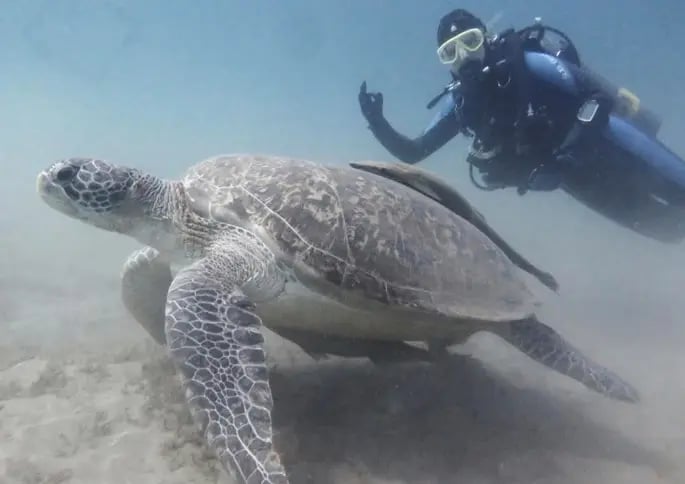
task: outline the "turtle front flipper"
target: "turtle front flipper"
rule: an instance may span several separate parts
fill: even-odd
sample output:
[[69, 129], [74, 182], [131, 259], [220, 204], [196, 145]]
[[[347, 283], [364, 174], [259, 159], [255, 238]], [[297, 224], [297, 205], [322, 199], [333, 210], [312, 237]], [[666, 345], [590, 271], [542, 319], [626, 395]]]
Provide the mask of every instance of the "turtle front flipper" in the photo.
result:
[[171, 270], [169, 264], [163, 261], [158, 251], [150, 247], [145, 247], [134, 252], [128, 257], [124, 264], [121, 277], [121, 296], [125, 307], [158, 344], [165, 346], [166, 342], [164, 331], [164, 314], [167, 292], [172, 280]]
[[192, 416], [225, 470], [242, 484], [287, 484], [288, 478], [272, 443], [272, 422], [271, 413], [273, 404], [265, 353], [261, 319], [254, 312], [255, 306], [240, 288], [248, 279], [260, 271], [241, 257], [234, 258], [209, 256], [181, 270], [174, 279], [169, 290], [166, 308], [166, 336], [170, 355], [181, 376]]
[[636, 388], [608, 369], [596, 363], [574, 347], [552, 328], [539, 321], [534, 316], [524, 320], [514, 321], [506, 325], [501, 325], [498, 334], [532, 359], [556, 371], [580, 382], [589, 388], [609, 398], [633, 403], [638, 402], [640, 398]]

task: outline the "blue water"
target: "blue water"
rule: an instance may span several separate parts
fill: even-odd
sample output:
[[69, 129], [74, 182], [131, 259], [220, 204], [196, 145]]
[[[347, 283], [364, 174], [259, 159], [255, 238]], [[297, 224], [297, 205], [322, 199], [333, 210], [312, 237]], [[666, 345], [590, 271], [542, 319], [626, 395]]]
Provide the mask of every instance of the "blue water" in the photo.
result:
[[[525, 7], [514, 1], [431, 2], [424, 6], [410, 0], [386, 1], [319, 2], [302, 0], [246, 2], [204, 1], [196, 5], [188, 1], [94, 2], [86, 0], [4, 1], [0, 27], [0, 146], [3, 164], [21, 162], [20, 170], [32, 173], [52, 157], [78, 153], [110, 157], [173, 174], [198, 157], [228, 150], [284, 152], [330, 160], [364, 157], [388, 157], [366, 130], [355, 98], [361, 80], [385, 93], [387, 114], [392, 123], [408, 134], [418, 134], [431, 115], [423, 107], [448, 79], [435, 54], [435, 25], [442, 14], [458, 5], [472, 10], [486, 20], [501, 12], [497, 28], [525, 25], [536, 15], [566, 31], [576, 42], [583, 58], [609, 77], [632, 88], [665, 119], [663, 137], [677, 149], [685, 149], [677, 134], [678, 115], [685, 107], [679, 92], [683, 61], [678, 48], [685, 39], [675, 14], [663, 6], [653, 9], [638, 1], [592, 2], [528, 1]], [[450, 145], [433, 158], [445, 163], [459, 159], [462, 149]]]
[[[653, 7], [636, 0], [598, 2], [594, 1], [501, 1], [433, 2], [356, 0], [349, 3], [296, 0], [254, 2], [150, 0], [144, 2], [71, 0], [3, 1], [0, 27], [0, 161], [5, 173], [0, 179], [0, 237], [10, 261], [25, 260], [54, 264], [56, 259], [71, 260], [83, 249], [115, 238], [79, 226], [48, 211], [33, 193], [35, 173], [54, 159], [66, 156], [93, 156], [138, 166], [168, 178], [178, 176], [188, 164], [218, 153], [245, 151], [293, 155], [340, 163], [353, 159], [391, 159], [367, 129], [356, 100], [360, 83], [366, 79], [370, 90], [383, 91], [385, 116], [403, 133], [416, 136], [433, 116], [424, 106], [449, 78], [445, 68], [437, 61], [435, 31], [439, 17], [454, 7], [468, 8], [487, 21], [499, 16], [495, 29], [523, 26], [537, 16], [570, 34], [585, 61], [605, 76], [637, 92], [644, 102], [664, 118], [660, 137], [677, 152], [685, 153], [681, 113], [685, 112], [685, 97], [680, 92], [685, 64], [678, 46], [685, 45], [685, 30], [680, 28], [680, 4], [664, 1]], [[520, 197], [512, 190], [485, 194], [471, 187], [463, 161], [467, 143], [456, 139], [423, 164], [444, 176], [475, 203], [504, 236], [543, 267], [567, 279], [567, 291], [595, 295], [602, 289], [590, 285], [598, 280], [613, 281], [630, 294], [649, 289], [659, 308], [671, 297], [671, 290], [683, 281], [671, 260], [682, 253], [627, 233], [559, 193], [541, 193]], [[55, 234], [68, 238], [58, 259], [47, 245], [27, 248], [26, 238], [60, 240]], [[602, 275], [582, 267], [602, 253]], [[118, 261], [122, 254], [113, 249], [100, 256]], [[653, 270], [635, 278], [635, 263]], [[656, 293], [654, 280], [670, 282]], [[636, 287], [623, 284], [631, 277]]]
[[[30, 260], [48, 266], [74, 259], [85, 248], [120, 239], [65, 220], [46, 209], [33, 193], [35, 173], [56, 158], [67, 156], [94, 156], [141, 167], [162, 176], [176, 177], [190, 164], [217, 153], [245, 151], [293, 155], [340, 163], [353, 159], [392, 159], [367, 129], [357, 102], [358, 85], [366, 79], [370, 90], [383, 91], [385, 116], [404, 134], [417, 135], [433, 115], [424, 105], [444, 86], [449, 76], [436, 57], [435, 29], [440, 16], [456, 6], [469, 9], [487, 21], [499, 17], [493, 28], [521, 27], [537, 16], [570, 34], [585, 61], [607, 77], [636, 91], [644, 102], [664, 118], [660, 137], [677, 152], [685, 153], [681, 116], [685, 109], [685, 97], [680, 92], [685, 64], [678, 46], [685, 45], [685, 35], [677, 14], [683, 7], [674, 2], [651, 7], [636, 0], [603, 2], [589, 1], [503, 1], [433, 2], [356, 0], [349, 3], [296, 0], [255, 2], [148, 0], [144, 2], [71, 0], [3, 1], [0, 30], [0, 162], [6, 173], [0, 179], [0, 237], [10, 262]], [[671, 259], [682, 255], [679, 248], [667, 248], [627, 233], [559, 193], [540, 193], [519, 197], [513, 190], [485, 193], [472, 188], [463, 162], [468, 143], [458, 138], [424, 162], [469, 197], [508, 240], [545, 268], [566, 279], [566, 292], [593, 296], [601, 291], [596, 280], [612, 281], [630, 295], [648, 290], [660, 308], [682, 280]], [[99, 256], [110, 273], [126, 250], [114, 248]], [[50, 246], [26, 247], [26, 239], [64, 241], [58, 258]], [[602, 253], [603, 270], [598, 274], [582, 267]], [[635, 278], [636, 262], [653, 270]], [[666, 278], [663, 291], [653, 288]], [[623, 284], [630, 277], [637, 286]]]

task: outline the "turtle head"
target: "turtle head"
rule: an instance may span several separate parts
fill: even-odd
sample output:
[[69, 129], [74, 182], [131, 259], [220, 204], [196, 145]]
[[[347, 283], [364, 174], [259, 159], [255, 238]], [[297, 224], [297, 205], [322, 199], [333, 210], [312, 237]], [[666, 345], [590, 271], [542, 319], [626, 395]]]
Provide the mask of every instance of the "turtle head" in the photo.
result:
[[42, 199], [54, 209], [68, 216], [85, 222], [106, 230], [124, 233], [129, 233], [134, 229], [133, 225], [146, 215], [145, 208], [151, 204], [143, 203], [146, 196], [150, 196], [150, 186], [155, 179], [135, 169], [114, 165], [98, 159], [71, 158], [58, 161], [40, 173], [37, 178], [37, 190]]

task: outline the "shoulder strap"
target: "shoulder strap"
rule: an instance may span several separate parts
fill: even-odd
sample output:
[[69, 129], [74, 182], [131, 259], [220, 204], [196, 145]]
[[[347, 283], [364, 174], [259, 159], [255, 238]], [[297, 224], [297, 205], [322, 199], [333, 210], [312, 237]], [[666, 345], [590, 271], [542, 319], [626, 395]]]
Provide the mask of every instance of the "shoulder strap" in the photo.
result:
[[545, 53], [557, 57], [574, 64], [580, 66], [581, 62], [579, 54], [575, 46], [569, 37], [562, 31], [553, 27], [544, 24], [538, 22], [516, 31], [522, 42], [524, 50], [529, 51]]
[[519, 33], [512, 29], [506, 29], [499, 37], [497, 41], [501, 43], [499, 54], [505, 62], [506, 68], [513, 82], [513, 88], [516, 90], [512, 93], [516, 98], [516, 102], [517, 120], [521, 120], [527, 113], [530, 100], [530, 91], [529, 82], [530, 74], [525, 61], [525, 55], [524, 44]]

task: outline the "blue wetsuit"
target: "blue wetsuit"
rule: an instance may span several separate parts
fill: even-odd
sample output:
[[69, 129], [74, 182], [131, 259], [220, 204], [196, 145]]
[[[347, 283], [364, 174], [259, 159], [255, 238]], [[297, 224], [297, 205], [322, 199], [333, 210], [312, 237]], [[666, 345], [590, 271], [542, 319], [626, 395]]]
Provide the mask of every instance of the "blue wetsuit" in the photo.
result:
[[[420, 136], [411, 139], [397, 132], [382, 115], [370, 120], [370, 128], [376, 138], [389, 152], [402, 161], [411, 164], [419, 162], [434, 153], [459, 133], [473, 135], [485, 151], [496, 146], [500, 152], [486, 162], [469, 155], [469, 161], [479, 168], [486, 182], [494, 186], [513, 186], [544, 190], [557, 188], [561, 177], [561, 163], [549, 163], [553, 152], [564, 144], [575, 125], [577, 111], [585, 99], [598, 95], [599, 90], [575, 82], [574, 76], [578, 74], [549, 54], [522, 51], [516, 34], [512, 30], [487, 54], [486, 65], [491, 69], [472, 80], [462, 80], [443, 100], [438, 113]], [[598, 122], [606, 122], [610, 102], [600, 96], [603, 118]], [[534, 170], [536, 174], [535, 180], [530, 177]]]

